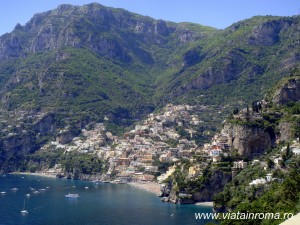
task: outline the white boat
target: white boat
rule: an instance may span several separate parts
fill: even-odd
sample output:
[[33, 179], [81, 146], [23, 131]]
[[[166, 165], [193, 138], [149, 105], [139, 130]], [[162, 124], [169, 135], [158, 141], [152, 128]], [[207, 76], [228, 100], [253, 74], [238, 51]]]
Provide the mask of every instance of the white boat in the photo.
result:
[[79, 194], [70, 194], [70, 193], [64, 196], [67, 198], [79, 198], [80, 197]]
[[26, 210], [21, 210], [21, 214], [23, 215], [27, 215], [28, 213], [28, 211]]
[[27, 215], [28, 213], [28, 212], [25, 208], [25, 200], [24, 198], [24, 203], [23, 210], [21, 210], [21, 214], [23, 215]]
[[32, 196], [29, 194], [24, 195], [27, 197], [28, 197]]
[[37, 191], [33, 191], [33, 194], [39, 194], [41, 192]]
[[117, 179], [117, 180], [112, 181], [111, 183], [118, 184], [126, 184], [127, 182], [126, 181]]
[[11, 191], [17, 191], [19, 189], [17, 188], [12, 188]]
[[89, 187], [85, 187], [85, 189], [89, 189]]
[[4, 191], [0, 193], [2, 194], [0, 195], [5, 195], [7, 193]]

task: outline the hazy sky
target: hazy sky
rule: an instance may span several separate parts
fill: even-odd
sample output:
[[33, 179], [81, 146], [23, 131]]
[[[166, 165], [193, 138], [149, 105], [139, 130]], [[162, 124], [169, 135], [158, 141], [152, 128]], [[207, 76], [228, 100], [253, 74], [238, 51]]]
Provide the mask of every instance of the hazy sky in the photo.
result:
[[0, 35], [12, 31], [16, 24], [19, 23], [22, 25], [29, 21], [33, 14], [53, 9], [62, 4], [66, 4], [81, 5], [93, 2], [97, 2], [104, 5], [119, 8], [123, 8], [133, 12], [152, 17], [156, 19], [162, 19], [175, 22], [193, 22], [217, 28], [225, 28], [229, 26], [233, 23], [243, 19], [249, 18], [256, 15], [269, 15], [290, 16], [300, 14], [300, 0], [1, 0], [0, 9]]

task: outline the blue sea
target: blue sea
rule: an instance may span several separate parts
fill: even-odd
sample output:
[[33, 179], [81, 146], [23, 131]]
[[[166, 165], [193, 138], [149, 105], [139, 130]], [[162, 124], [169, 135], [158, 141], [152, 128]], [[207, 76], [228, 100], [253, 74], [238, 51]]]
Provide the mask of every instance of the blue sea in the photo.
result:
[[[206, 212], [212, 212], [212, 208], [192, 205], [177, 205], [169, 203], [162, 203], [159, 198], [153, 194], [143, 190], [138, 189], [126, 184], [120, 184], [100, 183], [96, 184], [91, 182], [49, 178], [29, 175], [0, 175], [0, 192], [6, 191], [6, 195], [0, 195], [0, 225], [78, 225], [182, 225], [203, 225], [211, 221], [208, 220], [195, 220], [195, 213]], [[64, 196], [69, 193], [78, 193], [81, 197], [77, 199], [69, 199]], [[46, 189], [46, 191], [38, 194], [33, 194], [29, 187], [37, 189]], [[21, 211], [24, 207], [24, 198], [25, 200], [25, 208], [29, 213], [22, 216]], [[18, 188], [18, 191], [12, 191], [11, 188]], [[30, 197], [24, 196], [29, 193]]]

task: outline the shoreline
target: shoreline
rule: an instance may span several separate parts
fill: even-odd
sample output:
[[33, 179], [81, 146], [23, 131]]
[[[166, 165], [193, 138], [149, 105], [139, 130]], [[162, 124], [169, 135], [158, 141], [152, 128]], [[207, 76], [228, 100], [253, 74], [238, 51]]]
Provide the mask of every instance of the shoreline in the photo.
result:
[[147, 191], [156, 195], [157, 196], [159, 196], [161, 193], [161, 188], [159, 183], [153, 182], [146, 183], [138, 182], [128, 182], [130, 183], [126, 183], [136, 188]]
[[24, 172], [14, 172], [10, 174], [23, 175], [37, 176], [41, 177], [54, 178], [56, 178], [56, 175], [53, 175], [40, 172], [36, 173]]
[[202, 206], [213, 207], [213, 202], [198, 202], [193, 205], [199, 206]]

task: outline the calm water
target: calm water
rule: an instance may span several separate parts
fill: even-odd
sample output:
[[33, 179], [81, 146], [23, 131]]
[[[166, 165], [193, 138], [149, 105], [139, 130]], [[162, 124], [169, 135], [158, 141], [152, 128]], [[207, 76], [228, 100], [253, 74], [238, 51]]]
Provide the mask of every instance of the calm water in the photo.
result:
[[[0, 195], [0, 225], [45, 225], [49, 224], [58, 225], [70, 224], [87, 225], [170, 225], [196, 224], [198, 225], [210, 222], [206, 221], [195, 220], [194, 214], [201, 212], [211, 212], [212, 208], [190, 205], [177, 205], [166, 203], [162, 203], [159, 198], [152, 194], [127, 185], [99, 183], [98, 186], [90, 182], [68, 180], [47, 178], [35, 176], [12, 175], [0, 176], [0, 192], [5, 191], [6, 195]], [[45, 193], [35, 194], [31, 194], [30, 187], [38, 189], [49, 187]], [[69, 193], [79, 193], [80, 199], [68, 199], [63, 196]], [[26, 198], [25, 207], [30, 214], [23, 216], [20, 212], [23, 208], [24, 202]], [[14, 192], [9, 189], [15, 187], [20, 190]], [[28, 193], [32, 195], [28, 198], [24, 195]], [[85, 189], [86, 185], [90, 189]]]

